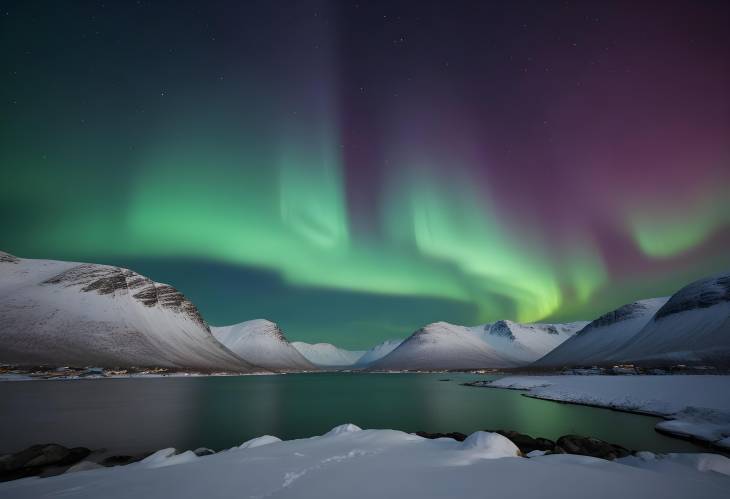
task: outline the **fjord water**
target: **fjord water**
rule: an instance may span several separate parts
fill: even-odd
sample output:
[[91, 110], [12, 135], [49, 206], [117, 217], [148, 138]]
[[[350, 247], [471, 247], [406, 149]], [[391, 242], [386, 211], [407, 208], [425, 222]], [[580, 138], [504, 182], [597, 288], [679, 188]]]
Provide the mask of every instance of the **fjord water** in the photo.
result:
[[339, 424], [350, 422], [365, 428], [388, 428], [408, 431], [451, 432], [469, 433], [481, 429], [508, 429], [553, 439], [570, 433], [594, 436], [635, 450], [670, 451], [697, 451], [698, 447], [688, 442], [663, 436], [654, 431], [655, 418], [589, 407], [563, 404], [524, 397], [517, 391], [461, 386], [464, 381], [495, 378], [461, 373], [411, 374], [316, 373], [261, 376], [136, 378], [0, 382], [0, 397], [3, 409], [0, 415], [0, 453], [17, 451], [32, 444], [53, 442], [68, 446], [84, 446], [94, 449], [105, 448], [118, 453], [138, 453], [169, 447], [192, 449], [203, 446], [218, 450], [234, 446], [254, 437], [267, 434], [289, 439], [320, 435]]

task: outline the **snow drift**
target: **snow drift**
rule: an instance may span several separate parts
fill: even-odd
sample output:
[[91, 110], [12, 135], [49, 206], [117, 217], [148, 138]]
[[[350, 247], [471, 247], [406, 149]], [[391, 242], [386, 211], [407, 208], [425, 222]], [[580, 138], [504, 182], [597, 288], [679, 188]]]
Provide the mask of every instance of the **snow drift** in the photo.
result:
[[216, 339], [240, 357], [254, 364], [268, 369], [279, 370], [306, 370], [315, 369], [314, 365], [310, 362], [288, 341], [277, 324], [264, 319], [257, 319], [229, 326], [217, 327], [211, 327], [212, 333]]
[[255, 367], [238, 357], [215, 339], [195, 306], [173, 287], [155, 282], [128, 269], [105, 265], [47, 260], [21, 259], [0, 251], [0, 362], [31, 365], [159, 366], [204, 369], [249, 370]]

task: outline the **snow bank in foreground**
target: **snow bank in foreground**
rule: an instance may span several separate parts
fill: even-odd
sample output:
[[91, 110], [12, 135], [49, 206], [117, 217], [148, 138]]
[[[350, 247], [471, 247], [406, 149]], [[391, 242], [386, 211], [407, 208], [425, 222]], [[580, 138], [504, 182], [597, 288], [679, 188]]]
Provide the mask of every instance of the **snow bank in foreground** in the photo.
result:
[[730, 382], [730, 376], [714, 375], [626, 376], [556, 376], [512, 376], [484, 383], [484, 386], [527, 390], [531, 396], [546, 399], [586, 404], [658, 415], [669, 419], [657, 424], [658, 430], [681, 436], [698, 438], [718, 446], [730, 448]]
[[495, 498], [526, 498], [543, 497], [613, 499], [617, 497], [708, 498], [723, 497], [730, 488], [730, 460], [722, 456], [709, 454], [672, 454], [663, 456], [647, 453], [613, 461], [574, 455], [551, 455], [528, 458], [516, 457], [516, 448], [508, 439], [492, 433], [477, 432], [462, 443], [449, 438], [427, 439], [395, 430], [361, 430], [353, 425], [343, 425], [321, 437], [279, 442], [273, 437], [265, 438], [266, 444], [237, 447], [214, 455], [198, 457], [188, 452], [176, 455], [166, 448], [140, 462], [126, 466], [83, 471], [42, 479], [33, 478], [0, 484], [0, 497], [31, 498], [168, 498], [332, 498], [370, 499], [374, 497], [427, 498], [467, 498], [488, 496]]

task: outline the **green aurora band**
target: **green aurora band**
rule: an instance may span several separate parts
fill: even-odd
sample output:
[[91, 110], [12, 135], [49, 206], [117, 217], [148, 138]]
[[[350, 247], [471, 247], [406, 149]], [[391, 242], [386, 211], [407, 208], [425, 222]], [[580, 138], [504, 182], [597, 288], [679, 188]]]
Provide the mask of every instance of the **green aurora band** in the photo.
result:
[[[466, 45], [462, 25], [437, 16], [425, 23], [411, 19], [411, 9], [385, 20], [378, 5], [358, 7], [358, 12], [334, 2], [315, 9], [307, 2], [284, 9], [263, 1], [224, 17], [215, 7], [181, 4], [175, 17], [163, 5], [36, 5], [29, 1], [9, 8], [0, 32], [8, 51], [6, 84], [0, 88], [0, 107], [7, 119], [0, 121], [0, 249], [22, 256], [124, 264], [183, 289], [213, 325], [265, 316], [281, 323], [293, 339], [330, 341], [357, 349], [392, 336], [404, 336], [431, 319], [475, 324], [500, 319], [525, 321], [590, 319], [631, 300], [669, 294], [688, 281], [730, 266], [730, 157], [728, 151], [726, 29], [711, 13], [714, 28], [677, 33], [671, 15], [649, 35], [642, 19], [605, 6], [608, 31], [589, 29], [579, 44], [554, 34], [573, 7], [538, 6], [531, 28], [506, 37], [507, 18], [477, 13]], [[519, 27], [523, 9], [494, 5]], [[404, 42], [399, 22], [414, 33]], [[443, 12], [466, 8], [448, 5]]]
[[556, 314], [566, 297], [585, 302], [606, 278], [599, 252], [589, 245], [570, 244], [571, 257], [560, 264], [561, 274], [545, 249], [546, 243], [533, 236], [531, 240], [508, 228], [468, 178], [456, 176], [448, 180], [403, 166], [384, 204], [381, 240], [354, 240], [349, 222], [341, 166], [336, 147], [290, 147], [275, 155], [248, 159], [213, 148], [175, 144], [148, 155], [134, 170], [138, 172], [124, 201], [110, 203], [102, 188], [85, 189], [86, 194], [57, 212], [43, 190], [36, 189], [32, 178], [14, 178], [15, 192], [23, 192], [23, 201], [47, 206], [49, 217], [29, 234], [27, 252], [34, 254], [33, 248], [54, 248], [60, 257], [93, 258], [102, 255], [118, 257], [203, 258], [276, 271], [291, 285], [342, 289], [384, 294], [432, 297], [465, 302], [476, 306], [479, 321], [505, 317], [531, 322]]
[[[114, 161], [120, 178], [93, 167], [100, 154], [82, 156], [59, 145], [59, 158], [19, 158], [1, 192], [3, 203], [24, 214], [11, 230], [17, 236], [7, 248], [22, 255], [97, 261], [142, 258], [210, 260], [275, 272], [290, 286], [351, 291], [392, 296], [431, 298], [457, 302], [474, 309], [473, 323], [507, 318], [527, 322], [553, 318], [587, 318], [606, 309], [591, 300], [610, 280], [600, 249], [589, 233], [578, 234], [556, 247], [536, 223], [511, 222], [509, 214], [500, 213], [484, 185], [469, 176], [470, 168], [453, 168], [405, 160], [391, 169], [379, 206], [379, 233], [363, 238], [352, 226], [346, 195], [343, 163], [334, 126], [304, 129], [297, 123], [289, 124], [298, 140], [258, 135], [232, 146], [231, 140], [212, 137], [202, 130], [186, 131], [150, 142], [151, 146], [129, 158]], [[721, 196], [714, 196], [691, 212], [632, 212], [626, 225], [639, 250], [649, 258], [666, 259], [698, 247], [729, 220], [718, 215], [730, 212]], [[611, 303], [620, 304], [620, 298], [609, 295]]]

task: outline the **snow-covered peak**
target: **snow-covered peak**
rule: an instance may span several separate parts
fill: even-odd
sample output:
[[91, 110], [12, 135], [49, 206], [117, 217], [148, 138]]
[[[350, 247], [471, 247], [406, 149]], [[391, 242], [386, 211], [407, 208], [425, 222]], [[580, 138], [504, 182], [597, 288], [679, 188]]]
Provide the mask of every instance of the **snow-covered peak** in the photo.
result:
[[469, 332], [462, 326], [456, 325], [443, 321], [439, 321], [425, 326], [413, 333], [406, 341], [410, 343], [439, 343], [445, 340], [448, 341], [454, 337], [459, 337]]
[[527, 324], [519, 323], [508, 320], [501, 320], [491, 324], [486, 324], [481, 327], [485, 335], [506, 338], [512, 341], [529, 338], [530, 335], [539, 334], [546, 334], [560, 336], [570, 336], [574, 334], [579, 330], [587, 325], [589, 321], [581, 321], [569, 323], [558, 323], [554, 324], [544, 323], [533, 323]]
[[560, 324], [534, 323], [528, 325], [507, 320], [501, 320], [491, 324], [486, 324], [471, 329], [494, 349], [506, 357], [511, 359], [519, 365], [525, 365], [535, 361], [567, 340], [588, 323], [584, 321]]
[[358, 359], [357, 364], [363, 366], [370, 364], [382, 358], [387, 355], [400, 345], [404, 341], [401, 339], [395, 339], [391, 340], [387, 340], [369, 349]]
[[134, 366], [182, 367], [206, 369], [246, 370], [254, 368], [215, 340], [197, 308], [180, 292], [171, 286], [159, 283], [128, 269], [106, 265], [46, 260], [22, 259], [3, 253], [0, 262], [0, 343], [0, 363], [125, 367]]
[[484, 326], [484, 330], [487, 334], [495, 336], [499, 336], [514, 340], [515, 338], [514, 334], [513, 334], [511, 325], [514, 324], [510, 321], [504, 320], [500, 320], [490, 325], [488, 324]]
[[604, 314], [594, 320], [576, 334], [582, 335], [587, 333], [594, 329], [607, 327], [621, 322], [653, 315], [659, 309], [668, 301], [666, 296], [661, 298], [652, 298], [633, 302], [620, 307]]
[[579, 322], [563, 324], [522, 324], [506, 320], [473, 327], [456, 325], [445, 322], [438, 322], [427, 325], [415, 332], [381, 360], [373, 362], [370, 367], [374, 369], [461, 369], [514, 367], [528, 364], [541, 357], [574, 334], [578, 330], [584, 326], [587, 322]]
[[657, 311], [652, 320], [648, 321], [641, 330], [609, 357], [612, 361], [639, 363], [646, 365], [689, 364], [706, 364], [730, 367], [730, 273], [725, 273], [696, 281], [679, 290]]
[[656, 314], [656, 319], [660, 319], [680, 312], [697, 309], [708, 308], [723, 303], [730, 302], [730, 274], [728, 272], [696, 281], [684, 287], [674, 294]]
[[281, 342], [287, 342], [287, 340], [277, 324], [266, 319], [256, 319], [226, 326], [214, 327], [215, 335], [219, 341], [224, 343], [231, 342], [238, 342], [257, 339], [261, 337], [266, 337]]
[[543, 357], [538, 360], [534, 365], [545, 367], [582, 366], [597, 364], [604, 364], [610, 361], [610, 355], [632, 338], [650, 321], [658, 309], [666, 302], [668, 298], [652, 298], [624, 305], [599, 317], [584, 327], [573, 336]]
[[286, 338], [277, 324], [265, 319], [256, 319], [228, 326], [216, 327], [211, 328], [212, 332], [216, 339], [239, 356], [254, 364], [270, 369], [281, 370], [303, 370], [314, 369], [314, 365], [307, 360]]
[[444, 322], [437, 322], [425, 326], [415, 332], [390, 353], [381, 359], [371, 364], [371, 368], [375, 369], [392, 370], [466, 369], [488, 367], [505, 367], [515, 365], [514, 360], [501, 355], [487, 344], [469, 328]]
[[353, 366], [363, 355], [365, 351], [354, 351], [343, 349], [329, 343], [321, 343], [311, 344], [303, 342], [293, 342], [292, 346], [297, 349], [300, 353], [312, 363], [318, 366], [325, 367], [346, 367]]
[[184, 315], [203, 326], [207, 327], [196, 306], [175, 288], [166, 284], [158, 283], [129, 269], [97, 264], [77, 264], [43, 281], [41, 285], [56, 285], [68, 288], [78, 287], [83, 292], [93, 292], [100, 295], [122, 296], [129, 295], [147, 307], [159, 306], [173, 310]]

